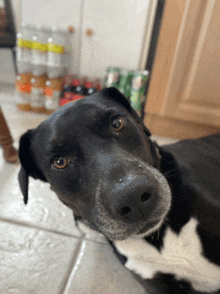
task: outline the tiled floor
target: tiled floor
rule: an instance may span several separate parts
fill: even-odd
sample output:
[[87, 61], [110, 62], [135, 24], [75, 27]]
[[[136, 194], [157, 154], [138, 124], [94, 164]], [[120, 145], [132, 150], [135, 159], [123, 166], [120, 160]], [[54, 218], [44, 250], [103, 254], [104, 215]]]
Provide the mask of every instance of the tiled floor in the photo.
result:
[[[27, 206], [23, 205], [22, 196], [18, 184], [17, 178], [20, 167], [19, 163], [13, 165], [4, 162], [1, 149], [0, 151], [0, 294], [7, 294], [114, 294], [140, 294], [145, 293], [144, 289], [132, 278], [130, 273], [120, 264], [104, 237], [96, 233], [84, 235], [75, 228], [73, 219], [72, 212], [59, 201], [56, 196], [49, 188], [48, 184], [30, 179], [30, 199]], [[26, 113], [16, 110], [13, 99], [13, 87], [0, 84], [0, 104], [7, 120], [17, 147], [19, 138], [27, 129], [34, 128], [48, 116], [41, 114]], [[161, 139], [157, 141], [162, 144], [171, 142], [173, 140]]]

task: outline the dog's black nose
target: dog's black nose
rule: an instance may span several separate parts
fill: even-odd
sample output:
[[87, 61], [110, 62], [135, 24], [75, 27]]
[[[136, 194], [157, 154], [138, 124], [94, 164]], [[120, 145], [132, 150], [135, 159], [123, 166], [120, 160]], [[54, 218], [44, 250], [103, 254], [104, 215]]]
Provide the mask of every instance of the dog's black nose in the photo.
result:
[[115, 217], [123, 219], [131, 222], [136, 221], [143, 220], [147, 218], [156, 201], [157, 190], [156, 181], [153, 179], [146, 179], [146, 177], [134, 175], [129, 174], [129, 175], [119, 179], [118, 183], [115, 183], [112, 187], [113, 196], [110, 191], [111, 199], [110, 208], [111, 212]]
[[142, 203], [147, 201], [152, 195], [152, 194], [148, 192], [144, 192], [141, 196], [142, 197], [138, 196], [136, 197], [140, 198], [135, 201], [137, 202], [139, 201], [139, 203], [138, 203], [134, 206], [133, 205], [129, 199], [126, 199], [126, 205], [131, 205], [129, 206], [124, 206], [122, 207], [117, 211], [118, 215], [123, 216], [127, 215], [128, 214], [132, 211], [132, 214], [134, 214], [134, 210], [139, 209], [140, 209], [140, 213], [143, 208], [143, 207]]

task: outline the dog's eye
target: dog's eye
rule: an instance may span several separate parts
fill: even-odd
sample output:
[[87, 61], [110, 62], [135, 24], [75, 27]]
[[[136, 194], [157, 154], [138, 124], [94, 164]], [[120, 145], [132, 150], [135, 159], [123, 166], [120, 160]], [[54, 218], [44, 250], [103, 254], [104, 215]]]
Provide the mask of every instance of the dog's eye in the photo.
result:
[[112, 121], [112, 125], [115, 130], [115, 131], [119, 131], [122, 130], [124, 126], [124, 122], [122, 118], [117, 118]]
[[66, 158], [60, 157], [58, 157], [54, 159], [53, 163], [56, 168], [60, 169], [64, 169], [67, 165], [68, 164], [68, 160]]

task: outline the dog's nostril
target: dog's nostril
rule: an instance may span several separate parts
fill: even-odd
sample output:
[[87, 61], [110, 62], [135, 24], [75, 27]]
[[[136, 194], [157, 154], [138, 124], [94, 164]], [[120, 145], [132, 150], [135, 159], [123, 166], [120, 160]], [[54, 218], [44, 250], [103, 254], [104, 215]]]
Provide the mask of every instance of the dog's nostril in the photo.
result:
[[127, 214], [131, 211], [131, 207], [130, 209], [128, 206], [124, 206], [126, 207], [121, 208], [120, 213], [121, 216], [123, 216]]
[[141, 202], [146, 202], [151, 196], [151, 194], [146, 192], [141, 196]]

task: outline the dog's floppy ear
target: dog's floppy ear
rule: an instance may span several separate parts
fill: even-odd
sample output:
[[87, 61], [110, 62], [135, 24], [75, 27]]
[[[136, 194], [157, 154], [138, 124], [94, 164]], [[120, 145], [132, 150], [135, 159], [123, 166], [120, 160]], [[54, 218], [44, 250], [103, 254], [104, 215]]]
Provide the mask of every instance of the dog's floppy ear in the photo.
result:
[[151, 134], [149, 130], [147, 129], [142, 120], [138, 115], [135, 110], [131, 107], [130, 102], [126, 98], [117, 88], [111, 87], [103, 90], [102, 91], [103, 94], [108, 98], [116, 101], [123, 105], [133, 116], [137, 122], [141, 125], [142, 125], [143, 129], [147, 136], [151, 136]]
[[20, 138], [19, 151], [19, 156], [21, 164], [21, 167], [18, 178], [20, 187], [21, 190], [24, 198], [24, 203], [27, 204], [28, 200], [28, 190], [29, 176], [31, 176], [36, 179], [40, 179], [43, 181], [47, 181], [43, 174], [42, 173], [38, 168], [35, 159], [33, 151], [31, 149], [31, 143], [33, 136], [34, 130], [29, 130]]

